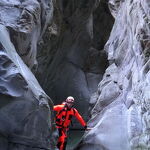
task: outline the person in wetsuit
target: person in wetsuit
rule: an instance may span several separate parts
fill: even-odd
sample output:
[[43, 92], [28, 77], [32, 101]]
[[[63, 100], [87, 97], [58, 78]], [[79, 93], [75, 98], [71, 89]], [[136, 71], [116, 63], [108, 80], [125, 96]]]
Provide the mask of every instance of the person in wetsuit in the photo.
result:
[[66, 101], [59, 105], [55, 105], [53, 108], [55, 112], [56, 111], [57, 112], [56, 117], [56, 128], [58, 128], [59, 133], [59, 137], [57, 142], [57, 146], [59, 150], [64, 150], [66, 149], [67, 139], [67, 131], [69, 130], [69, 126], [71, 122], [72, 117], [75, 116], [76, 118], [85, 129], [87, 129], [87, 125], [86, 123], [81, 116], [77, 110], [73, 106], [74, 102], [74, 98], [72, 96], [68, 96], [70, 97], [67, 97]]

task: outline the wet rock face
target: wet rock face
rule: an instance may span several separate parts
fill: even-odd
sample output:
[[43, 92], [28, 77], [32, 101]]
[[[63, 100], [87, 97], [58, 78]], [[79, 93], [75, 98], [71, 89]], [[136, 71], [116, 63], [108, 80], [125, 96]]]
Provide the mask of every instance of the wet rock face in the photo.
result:
[[110, 63], [109, 67], [107, 68], [102, 80], [99, 84], [96, 97], [97, 97], [97, 102], [93, 109], [91, 114], [92, 118], [89, 122], [89, 126], [94, 128], [86, 134], [80, 144], [77, 148], [79, 150], [90, 150], [90, 146], [92, 149], [111, 150], [136, 150], [140, 149], [145, 150], [150, 148], [149, 132], [150, 126], [149, 122], [150, 118], [149, 114], [150, 112], [149, 108], [150, 104], [150, 57], [149, 53], [150, 51], [150, 19], [149, 21], [150, 15], [149, 11], [150, 7], [150, 0], [143, 1], [131, 0], [121, 1], [109, 0], [109, 7], [112, 13], [115, 18], [115, 23], [109, 39], [105, 45], [105, 49], [108, 54], [108, 59]]
[[56, 103], [60, 103], [65, 100], [67, 96], [72, 95], [76, 101], [76, 105], [81, 113], [87, 116], [87, 108], [85, 111], [82, 107], [88, 108], [90, 98], [92, 94], [96, 91], [98, 83], [101, 80], [105, 70], [108, 63], [106, 54], [103, 50], [105, 44], [109, 36], [113, 23], [113, 19], [109, 12], [108, 5], [102, 1], [101, 3], [97, 0], [76, 1], [72, 0], [63, 0], [61, 1], [55, 1], [54, 10], [54, 19], [52, 25], [47, 32], [47, 35], [51, 33], [51, 37], [45, 36], [44, 39], [45, 41], [49, 40], [48, 48], [44, 47], [45, 48], [41, 47], [42, 51], [39, 51], [38, 58], [39, 65], [38, 72], [38, 78], [41, 84], [46, 91], [55, 102]]
[[52, 103], [50, 99], [40, 86], [37, 80], [28, 67], [28, 66], [32, 69], [36, 61], [37, 43], [51, 19], [53, 9], [51, 1], [34, 1], [30, 0], [26, 1], [13, 0], [9, 1], [5, 0], [1, 0], [0, 3], [0, 100], [1, 98], [0, 107], [0, 150], [26, 150], [24, 149], [32, 150], [49, 149], [53, 149], [51, 136], [52, 130], [52, 114], [51, 116]]

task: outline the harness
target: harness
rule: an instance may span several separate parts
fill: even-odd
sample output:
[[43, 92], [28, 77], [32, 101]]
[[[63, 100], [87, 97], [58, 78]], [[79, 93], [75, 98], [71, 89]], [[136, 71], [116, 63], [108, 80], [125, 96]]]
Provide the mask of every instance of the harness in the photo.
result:
[[[56, 125], [61, 128], [64, 128], [64, 123], [65, 123], [67, 115], [71, 110], [73, 110], [73, 114], [74, 116], [76, 112], [74, 108], [73, 107], [69, 109], [68, 109], [66, 105], [64, 105], [64, 107], [57, 113], [56, 118]], [[71, 122], [71, 125], [72, 123], [71, 118], [72, 120], [72, 114], [70, 114], [68, 120], [69, 121]], [[69, 127], [69, 125], [66, 127], [65, 128], [67, 128]], [[63, 113], [64, 112], [66, 113]], [[66, 115], [63, 115], [64, 114]]]

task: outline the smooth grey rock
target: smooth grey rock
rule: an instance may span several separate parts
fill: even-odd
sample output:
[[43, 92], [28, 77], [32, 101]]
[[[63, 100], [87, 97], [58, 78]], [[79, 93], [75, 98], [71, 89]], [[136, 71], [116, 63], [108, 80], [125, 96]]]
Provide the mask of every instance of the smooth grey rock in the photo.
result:
[[[83, 147], [87, 147], [86, 144], [93, 146], [93, 150], [97, 149], [97, 145], [99, 145], [99, 149], [102, 150], [114, 149], [118, 150], [123, 149], [129, 149], [128, 142], [128, 135], [122, 132], [123, 131], [128, 129], [126, 129], [127, 127], [123, 125], [126, 123], [126, 107], [119, 102], [111, 104], [111, 107], [105, 108], [105, 110], [101, 111], [99, 115], [102, 117], [96, 118], [98, 122], [95, 125], [93, 129], [83, 137], [83, 141], [86, 141], [86, 143], [81, 143], [81, 149], [86, 149]], [[88, 126], [92, 126], [94, 122], [90, 121]], [[80, 146], [76, 148], [76, 149], [80, 149]], [[92, 119], [95, 120], [95, 118]], [[98, 120], [99, 119], [101, 120]]]
[[29, 0], [24, 1], [20, 0], [2, 0], [0, 3], [0, 23], [8, 27], [9, 29], [11, 40], [13, 42], [16, 49], [18, 53], [22, 58], [25, 63], [33, 70], [36, 71], [37, 67], [36, 55], [37, 53], [37, 44], [44, 32], [50, 22], [48, 22], [52, 19], [53, 13], [53, 7], [52, 0], [37, 1]]
[[34, 76], [16, 52], [14, 47], [10, 40], [9, 35], [7, 31], [5, 26], [0, 25], [0, 33], [1, 31], [0, 40], [1, 44], [0, 59], [0, 84], [1, 86], [0, 91], [1, 95], [0, 96], [1, 100], [0, 109], [0, 118], [1, 122], [0, 127], [1, 140], [0, 145], [0, 149], [11, 149], [11, 150], [15, 149], [21, 150], [29, 147], [31, 150], [35, 148], [38, 149], [49, 149], [52, 145], [50, 140], [52, 132], [52, 119], [51, 121], [52, 115], [49, 109], [52, 109], [52, 103], [50, 99], [42, 89], [37, 81]]
[[110, 64], [105, 73], [102, 80], [99, 84], [97, 92], [97, 101], [92, 111], [91, 118], [88, 125], [94, 128], [85, 134], [81, 142], [76, 149], [80, 150], [87, 150], [89, 146], [94, 150], [98, 149], [97, 146], [99, 143], [99, 150], [131, 150], [150, 150], [150, 138], [149, 140], [150, 130], [149, 117], [150, 111], [149, 107], [150, 97], [150, 66], [149, 68], [150, 61], [149, 57], [150, 45], [150, 32], [149, 19], [150, 15], [149, 11], [150, 5], [150, 1], [146, 0], [147, 1], [127, 0], [126, 1], [120, 0], [109, 0], [109, 7], [112, 14], [115, 18], [115, 23], [112, 30], [110, 37], [105, 46], [105, 49], [108, 53], [108, 59]]
[[35, 71], [37, 47], [37, 43], [43, 34], [45, 30], [50, 22], [52, 18], [53, 6], [51, 0], [37, 1], [28, 0], [28, 1], [11, 0], [11, 1], [6, 0], [2, 0], [0, 3], [0, 100], [1, 98], [0, 107], [0, 150], [22, 150], [29, 149], [27, 150], [55, 149], [54, 144], [55, 140], [52, 139], [53, 121], [52, 106], [52, 102], [48, 95], [44, 92], [33, 74], [30, 69]]

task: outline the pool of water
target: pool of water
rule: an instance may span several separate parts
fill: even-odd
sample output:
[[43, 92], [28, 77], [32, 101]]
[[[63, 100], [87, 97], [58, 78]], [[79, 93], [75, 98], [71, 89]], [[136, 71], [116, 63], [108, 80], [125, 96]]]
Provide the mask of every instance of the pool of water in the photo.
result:
[[68, 139], [67, 146], [66, 150], [73, 150], [73, 149], [80, 141], [84, 133], [84, 131], [76, 130], [70, 130], [68, 133]]

